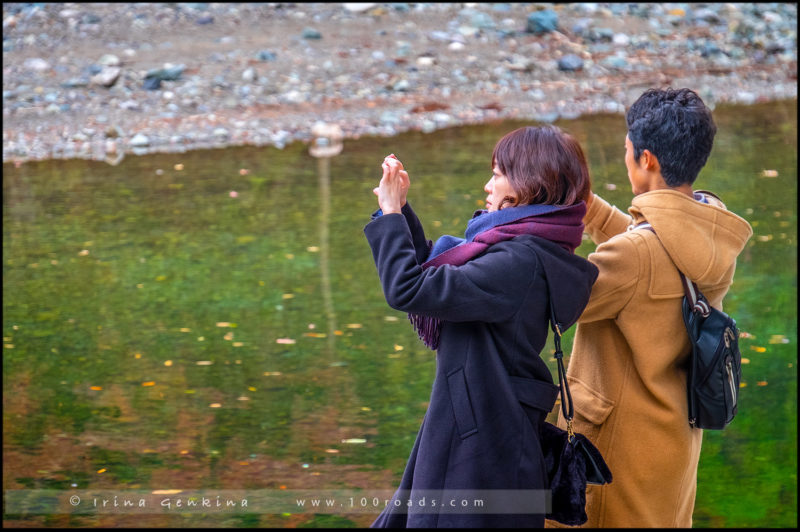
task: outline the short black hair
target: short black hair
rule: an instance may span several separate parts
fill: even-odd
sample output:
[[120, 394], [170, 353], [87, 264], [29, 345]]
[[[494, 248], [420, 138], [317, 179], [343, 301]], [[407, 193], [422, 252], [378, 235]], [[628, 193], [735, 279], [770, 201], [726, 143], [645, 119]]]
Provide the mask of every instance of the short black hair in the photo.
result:
[[705, 164], [712, 148], [716, 127], [709, 109], [695, 92], [687, 88], [677, 89], [649, 89], [638, 98], [626, 113], [628, 136], [634, 148], [634, 159], [638, 162], [643, 150], [647, 149], [657, 157], [663, 178], [668, 186], [675, 187], [685, 184], [692, 184]]

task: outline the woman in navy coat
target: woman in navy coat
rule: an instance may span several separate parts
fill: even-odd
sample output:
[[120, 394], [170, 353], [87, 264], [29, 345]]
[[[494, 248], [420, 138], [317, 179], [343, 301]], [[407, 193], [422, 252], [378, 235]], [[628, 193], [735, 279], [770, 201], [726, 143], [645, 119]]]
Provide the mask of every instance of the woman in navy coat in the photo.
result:
[[540, 442], [540, 428], [559, 391], [540, 353], [545, 345], [551, 313], [563, 332], [576, 321], [587, 302], [598, 269], [585, 259], [573, 254], [583, 235], [584, 198], [591, 189], [586, 161], [578, 142], [555, 126], [520, 128], [499, 140], [491, 157], [492, 176], [484, 188], [487, 194], [486, 209], [477, 211], [468, 224], [464, 239], [445, 235], [431, 245], [406, 197], [410, 182], [401, 162], [392, 154], [383, 161], [383, 176], [375, 192], [380, 207], [364, 230], [372, 252], [386, 300], [392, 308], [407, 312], [424, 343], [437, 351], [436, 373], [429, 403], [397, 492], [372, 527], [543, 527], [548, 484]]

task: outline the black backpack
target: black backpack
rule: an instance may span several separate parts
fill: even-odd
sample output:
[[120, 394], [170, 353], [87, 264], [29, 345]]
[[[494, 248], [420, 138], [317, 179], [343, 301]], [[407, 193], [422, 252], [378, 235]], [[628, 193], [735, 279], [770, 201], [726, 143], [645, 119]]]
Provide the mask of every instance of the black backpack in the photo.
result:
[[[683, 318], [690, 341], [692, 351], [689, 358], [687, 388], [689, 424], [694, 428], [709, 429], [724, 429], [733, 419], [737, 412], [739, 388], [741, 377], [741, 355], [738, 345], [739, 332], [734, 319], [720, 310], [711, 307], [695, 283], [690, 281], [680, 270], [685, 295], [682, 304]], [[649, 224], [644, 223], [637, 226], [655, 232]]]

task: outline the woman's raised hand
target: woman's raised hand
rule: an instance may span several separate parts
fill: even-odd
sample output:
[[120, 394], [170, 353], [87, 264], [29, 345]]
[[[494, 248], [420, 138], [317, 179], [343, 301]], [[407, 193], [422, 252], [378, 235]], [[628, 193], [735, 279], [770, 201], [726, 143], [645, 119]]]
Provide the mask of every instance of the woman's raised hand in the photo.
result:
[[410, 182], [408, 174], [403, 168], [402, 164], [393, 153], [385, 158], [382, 164], [383, 174], [379, 186], [373, 189], [374, 194], [378, 197], [378, 202], [380, 207], [384, 214], [400, 213], [402, 208], [406, 203], [406, 197]]

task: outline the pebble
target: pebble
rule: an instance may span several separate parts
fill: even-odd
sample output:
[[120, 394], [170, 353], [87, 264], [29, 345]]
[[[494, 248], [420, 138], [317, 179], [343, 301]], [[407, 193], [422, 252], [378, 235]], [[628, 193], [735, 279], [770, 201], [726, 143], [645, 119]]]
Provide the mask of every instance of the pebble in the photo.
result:
[[[773, 99], [796, 98], [796, 4], [557, 4], [480, 3], [350, 4], [113, 4], [44, 4], [3, 4], [4, 46], [4, 161], [73, 156], [120, 158], [124, 150], [175, 151], [229, 143], [285, 146], [293, 141], [309, 142], [309, 125], [319, 120], [340, 124], [348, 138], [366, 135], [391, 135], [410, 130], [429, 132], [445, 127], [509, 118], [548, 122], [595, 112], [622, 112], [643, 89], [642, 76], [661, 81], [665, 68], [687, 73], [669, 82], [698, 88], [710, 105], [722, 102], [751, 103]], [[75, 134], [92, 127], [100, 131], [119, 127], [117, 137], [79, 139]], [[97, 54], [83, 57], [74, 52], [88, 42]], [[292, 23], [292, 36], [275, 38]], [[423, 103], [433, 111], [410, 112]], [[325, 34], [325, 46], [312, 45]]]

